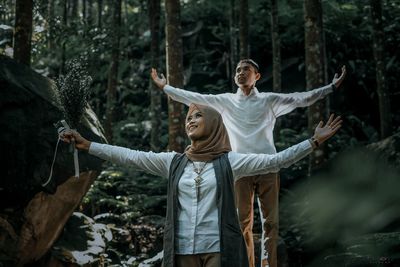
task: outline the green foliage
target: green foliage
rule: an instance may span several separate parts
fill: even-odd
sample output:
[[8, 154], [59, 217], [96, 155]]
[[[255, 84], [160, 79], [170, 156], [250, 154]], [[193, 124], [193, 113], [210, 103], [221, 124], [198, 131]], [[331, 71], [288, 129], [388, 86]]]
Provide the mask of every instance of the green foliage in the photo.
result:
[[282, 213], [281, 232], [287, 246], [298, 254], [303, 254], [303, 260], [308, 261], [309, 266], [330, 266], [330, 261], [338, 258], [328, 255], [340, 255], [345, 252], [353, 253], [353, 260], [349, 259], [346, 266], [358, 266], [354, 260], [356, 254], [366, 261], [379, 259], [385, 257], [392, 262], [399, 262], [399, 255], [393, 252], [400, 244], [398, 223], [400, 222], [400, 212], [398, 204], [400, 200], [397, 190], [400, 176], [398, 170], [393, 169], [384, 162], [378, 160], [378, 156], [366, 151], [354, 151], [341, 154], [332, 164], [330, 170], [312, 178], [292, 191], [285, 192], [280, 208]]

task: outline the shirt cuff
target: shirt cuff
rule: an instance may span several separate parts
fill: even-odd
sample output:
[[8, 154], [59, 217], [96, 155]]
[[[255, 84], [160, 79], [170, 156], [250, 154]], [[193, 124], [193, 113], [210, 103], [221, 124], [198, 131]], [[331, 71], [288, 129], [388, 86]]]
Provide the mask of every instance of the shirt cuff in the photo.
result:
[[166, 84], [163, 89], [167, 94], [169, 90], [170, 91], [175, 89], [177, 89], [173, 87], [167, 84]]
[[89, 154], [97, 156], [100, 153], [102, 144], [94, 142], [91, 142], [88, 152]]

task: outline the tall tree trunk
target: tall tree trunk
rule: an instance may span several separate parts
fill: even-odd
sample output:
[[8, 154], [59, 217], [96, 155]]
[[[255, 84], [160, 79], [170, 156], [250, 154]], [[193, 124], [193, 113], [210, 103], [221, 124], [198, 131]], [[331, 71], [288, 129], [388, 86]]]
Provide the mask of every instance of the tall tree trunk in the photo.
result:
[[[273, 91], [277, 93], [281, 93], [281, 54], [280, 45], [281, 41], [279, 32], [278, 1], [276, 0], [271, 0], [271, 30], [272, 50], [272, 54], [273, 72], [272, 70], [273, 78]], [[279, 139], [280, 125], [281, 127], [279, 119], [276, 124], [274, 129], [275, 137]]]
[[[167, 77], [168, 83], [176, 87], [183, 87], [184, 78], [183, 73], [183, 48], [181, 32], [180, 7], [180, 3], [179, 0], [165, 0], [166, 18], [166, 53]], [[170, 99], [168, 100], [169, 122], [169, 150], [180, 152], [184, 151], [185, 130], [184, 125], [185, 120], [184, 107], [183, 105]]]
[[239, 21], [240, 51], [240, 55], [241, 59], [250, 57], [249, 56], [249, 33], [248, 12], [249, 14], [248, 0], [239, 0]]
[[88, 22], [87, 21], [87, 4], [86, 0], [82, 0], [82, 18], [84, 23]]
[[47, 42], [48, 50], [52, 52], [55, 47], [54, 42], [54, 34], [53, 29], [55, 13], [54, 10], [55, 12], [54, 6], [55, 8], [54, 1], [56, 0], [48, 0], [47, 10], [48, 12], [48, 38]]
[[[66, 60], [66, 38], [63, 38], [65, 39], [61, 41], [62, 43], [61, 56], [61, 60], [60, 73], [64, 73]], [[62, 25], [65, 30], [68, 26], [68, 0], [63, 0], [63, 21]]]
[[[149, 89], [150, 93], [151, 105], [150, 109], [151, 125], [151, 137], [150, 141], [151, 149], [156, 152], [160, 151], [161, 123], [161, 119], [160, 115], [161, 111], [161, 91], [155, 85], [151, 80], [150, 82]], [[160, 0], [148, 0], [148, 9], [149, 23], [151, 35], [151, 67], [157, 68], [160, 64], [160, 50], [159, 52], [160, 40], [159, 34], [160, 28]]]
[[93, 22], [93, 1], [91, 0], [86, 0], [86, 22], [88, 26], [91, 26]]
[[112, 51], [110, 68], [108, 76], [107, 97], [107, 104], [106, 115], [105, 130], [106, 136], [109, 142], [112, 142], [113, 136], [112, 132], [112, 128], [115, 118], [115, 111], [116, 97], [118, 78], [119, 52], [120, 53], [119, 47], [120, 39], [121, 15], [121, 0], [114, 0], [112, 8], [113, 10], [112, 25], [111, 30], [112, 28]]
[[[306, 85], [307, 89], [312, 89], [324, 85], [325, 81], [324, 66], [325, 62], [324, 55], [325, 55], [324, 48], [323, 26], [322, 15], [322, 8], [320, 0], [305, 0], [304, 3], [305, 38], [305, 55], [306, 77]], [[310, 132], [312, 132], [315, 126], [322, 120], [326, 120], [325, 116], [327, 112], [327, 105], [325, 100], [321, 100], [309, 107], [308, 114], [308, 124]], [[314, 151], [310, 158], [309, 171], [313, 170], [323, 163], [326, 157], [324, 147], [320, 147]]]
[[102, 14], [103, 4], [103, 0], [98, 0], [97, 3], [97, 24], [98, 28], [100, 28], [101, 30], [102, 24]]
[[76, 20], [79, 14], [78, 13], [78, 9], [79, 1], [77, 0], [71, 0], [70, 3], [70, 13], [71, 11], [70, 15], [72, 19], [72, 20]]
[[237, 19], [236, 0], [230, 0], [230, 17], [229, 21], [230, 33], [230, 47], [229, 66], [228, 75], [233, 91], [236, 91], [236, 84], [235, 84], [233, 75], [235, 72], [236, 65], [238, 61], [238, 48], [237, 27]]
[[384, 47], [384, 34], [382, 22], [382, 5], [381, 0], [370, 0], [371, 12], [372, 34], [373, 40], [373, 47], [374, 59], [376, 63], [376, 81], [377, 91], [379, 102], [380, 124], [380, 133], [382, 138], [388, 137], [392, 131], [391, 126], [390, 103], [390, 98], [389, 93], [387, 89], [385, 75]]
[[272, 48], [272, 52], [273, 74], [273, 91], [278, 93], [281, 92], [281, 55], [280, 44], [281, 42], [279, 30], [278, 5], [277, 0], [271, 0], [271, 30]]
[[16, 0], [15, 9], [15, 21], [14, 44], [13, 46], [14, 50], [14, 57], [17, 61], [26, 65], [30, 66], [31, 56], [31, 44], [32, 34], [33, 0]]

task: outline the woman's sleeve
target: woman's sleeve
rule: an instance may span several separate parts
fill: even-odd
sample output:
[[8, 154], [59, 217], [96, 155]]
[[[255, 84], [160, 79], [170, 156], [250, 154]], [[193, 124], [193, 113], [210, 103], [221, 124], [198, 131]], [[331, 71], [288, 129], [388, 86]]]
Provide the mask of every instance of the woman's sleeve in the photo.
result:
[[176, 153], [174, 152], [159, 153], [138, 151], [122, 147], [96, 143], [92, 142], [89, 149], [89, 154], [96, 156], [104, 160], [117, 164], [131, 166], [152, 174], [159, 176], [165, 177], [169, 177], [169, 168], [173, 158]]
[[274, 154], [244, 154], [233, 152], [229, 152], [229, 158], [231, 165], [233, 173], [235, 179], [237, 179], [244, 176], [248, 176], [278, 172], [282, 168], [286, 168], [290, 166], [308, 155], [313, 151], [312, 146], [309, 140], [306, 140], [298, 144], [288, 148], [278, 153]]

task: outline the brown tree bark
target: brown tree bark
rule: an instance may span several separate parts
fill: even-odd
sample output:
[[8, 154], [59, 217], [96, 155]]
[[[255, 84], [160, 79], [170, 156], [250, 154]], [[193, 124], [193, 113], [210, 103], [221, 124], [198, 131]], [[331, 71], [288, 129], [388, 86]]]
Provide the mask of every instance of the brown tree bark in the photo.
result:
[[[280, 44], [281, 42], [279, 30], [279, 23], [278, 0], [271, 0], [271, 30], [272, 52], [272, 62], [273, 68], [272, 72], [273, 78], [273, 91], [277, 93], [281, 93], [281, 55]], [[280, 121], [278, 119], [274, 128], [274, 135], [275, 139], [278, 139], [281, 126]]]
[[248, 12], [249, 14], [248, 0], [239, 0], [239, 30], [240, 50], [240, 57], [241, 59], [250, 57], [249, 56], [249, 31]]
[[[306, 86], [308, 90], [320, 87], [325, 84], [325, 77], [324, 68], [325, 60], [323, 28], [321, 0], [305, 0], [304, 3], [305, 38], [305, 55], [306, 77]], [[317, 102], [308, 108], [308, 126], [311, 133], [320, 120], [326, 120], [327, 108], [326, 99]], [[324, 147], [322, 146], [315, 150], [310, 158], [309, 171], [316, 168], [323, 163], [326, 157]]]
[[279, 30], [278, 5], [278, 0], [271, 0], [271, 32], [272, 48], [273, 78], [273, 92], [281, 92], [281, 55], [280, 44], [281, 42]]
[[[161, 131], [161, 92], [151, 80], [149, 86], [149, 91], [151, 102], [150, 110], [151, 124], [151, 137], [150, 141], [151, 149], [156, 152], [160, 151], [161, 147], [160, 143]], [[160, 0], [148, 0], [148, 11], [149, 23], [151, 35], [151, 67], [157, 68], [160, 64], [160, 53], [159, 49], [160, 43], [159, 30], [160, 32]]]
[[108, 75], [107, 96], [107, 103], [106, 114], [105, 129], [106, 137], [111, 143], [113, 138], [112, 129], [115, 118], [116, 92], [117, 92], [118, 78], [119, 57], [120, 51], [119, 47], [120, 41], [121, 13], [121, 0], [114, 0], [113, 3], [112, 32], [111, 36], [112, 44], [112, 50], [110, 67]]
[[[181, 31], [180, 8], [180, 4], [179, 0], [165, 0], [166, 18], [166, 50], [167, 82], [173, 86], [182, 88], [184, 83], [183, 68], [183, 49]], [[183, 104], [176, 102], [171, 99], [168, 100], [169, 122], [169, 150], [180, 152], [183, 152], [185, 147], [185, 130], [184, 125], [185, 119], [184, 108]]]
[[[64, 73], [66, 61], [66, 44], [65, 40], [62, 40], [61, 59], [60, 74]], [[64, 29], [66, 29], [68, 25], [68, 0], [63, 0], [63, 15], [62, 24]]]
[[237, 88], [235, 83], [234, 80], [234, 75], [236, 67], [236, 65], [238, 61], [238, 40], [237, 31], [238, 33], [237, 17], [236, 0], [230, 0], [230, 16], [229, 20], [230, 34], [230, 48], [229, 65], [228, 76], [231, 83], [232, 88], [233, 92], [235, 92]]
[[382, 22], [382, 5], [381, 0], [370, 0], [371, 19], [372, 27], [372, 33], [373, 49], [374, 59], [376, 63], [376, 82], [379, 105], [380, 121], [380, 130], [381, 138], [385, 138], [389, 136], [392, 132], [390, 109], [390, 96], [386, 85], [385, 72], [384, 47], [384, 34]]
[[48, 48], [51, 52], [55, 47], [54, 40], [54, 38], [53, 26], [55, 14], [54, 5], [54, 0], [48, 0], [47, 8], [48, 16], [47, 21], [48, 19], [48, 38], [47, 42]]
[[102, 28], [102, 14], [103, 4], [103, 0], [98, 0], [97, 3], [97, 24], [98, 28]]
[[15, 20], [14, 43], [13, 47], [14, 51], [14, 57], [17, 61], [26, 65], [30, 66], [31, 56], [31, 48], [32, 30], [33, 4], [33, 0], [16, 0], [15, 9]]

